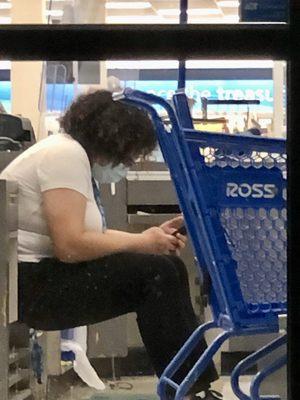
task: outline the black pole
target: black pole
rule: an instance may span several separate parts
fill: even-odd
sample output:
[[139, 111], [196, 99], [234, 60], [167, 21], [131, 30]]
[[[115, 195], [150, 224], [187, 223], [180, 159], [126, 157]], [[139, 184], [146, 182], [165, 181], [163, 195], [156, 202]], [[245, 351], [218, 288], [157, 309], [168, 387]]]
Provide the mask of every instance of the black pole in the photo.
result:
[[[282, 60], [288, 58], [292, 48], [292, 44], [288, 25], [278, 23], [270, 24], [245, 23], [233, 24], [156, 24], [152, 25], [118, 24], [81, 24], [49, 25], [45, 24], [35, 25], [0, 25], [0, 59], [18, 61], [38, 61], [45, 60], [84, 61], [129, 60], [143, 59], [152, 60], [179, 60], [218, 59], [222, 60], [235, 59], [268, 59]], [[300, 59], [299, 53], [294, 55]]]
[[299, 110], [300, 98], [300, 76], [299, 78], [300, 64], [299, 58], [300, 50], [299, 38], [300, 32], [300, 4], [298, 0], [290, 0], [290, 32], [291, 50], [289, 56], [287, 74], [287, 94], [288, 98], [287, 107], [287, 133], [288, 155], [288, 263], [288, 366], [287, 370], [288, 374], [288, 399], [298, 399], [300, 388], [299, 372], [295, 371], [299, 367], [300, 353], [300, 345], [299, 341], [300, 323], [299, 313], [300, 305], [300, 281], [299, 266], [300, 248], [299, 244], [300, 232], [300, 211], [299, 204], [300, 192], [299, 188], [300, 176], [300, 138], [299, 134], [300, 124], [300, 114]]
[[[179, 60], [178, 80], [178, 89], [183, 89], [185, 88], [186, 76], [186, 62], [184, 58], [183, 60]], [[188, 4], [188, 0], [180, 0], [180, 24], [187, 24], [188, 17], [187, 12]]]

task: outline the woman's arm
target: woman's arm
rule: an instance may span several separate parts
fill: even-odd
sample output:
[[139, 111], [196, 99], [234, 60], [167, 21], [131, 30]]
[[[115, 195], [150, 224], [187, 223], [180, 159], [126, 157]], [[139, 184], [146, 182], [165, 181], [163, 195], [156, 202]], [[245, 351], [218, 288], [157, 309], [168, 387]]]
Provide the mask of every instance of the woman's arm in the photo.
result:
[[108, 230], [104, 233], [85, 230], [84, 222], [86, 207], [86, 198], [80, 193], [74, 190], [61, 188], [48, 190], [42, 193], [43, 204], [43, 208], [48, 225], [51, 238], [53, 242], [55, 256], [65, 262], [77, 262], [95, 259], [111, 253], [120, 252], [134, 252], [158, 254], [167, 254], [178, 247], [178, 239], [171, 235], [166, 233], [160, 227], [153, 227], [139, 234], [135, 234], [114, 230]]

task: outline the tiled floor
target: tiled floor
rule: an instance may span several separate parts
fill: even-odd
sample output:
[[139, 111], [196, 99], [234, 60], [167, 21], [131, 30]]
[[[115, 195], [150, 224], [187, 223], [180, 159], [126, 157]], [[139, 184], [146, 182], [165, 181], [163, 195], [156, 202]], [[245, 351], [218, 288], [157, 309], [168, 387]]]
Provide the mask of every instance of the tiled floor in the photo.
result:
[[[158, 399], [156, 392], [157, 379], [153, 377], [135, 377], [137, 378], [129, 377], [123, 377], [121, 381], [119, 381], [119, 387], [111, 388], [108, 381], [106, 389], [100, 392], [81, 384], [71, 387], [68, 393], [66, 393], [57, 400], [153, 400]], [[229, 377], [222, 377], [213, 384], [213, 388], [223, 394], [225, 400], [237, 400], [237, 398], [232, 392], [230, 384]], [[241, 378], [241, 387], [247, 394], [247, 387], [249, 387], [250, 378], [246, 376]], [[130, 390], [121, 387], [123, 386], [129, 386], [128, 384], [133, 385]]]
[[[142, 377], [124, 377], [119, 381], [105, 381], [106, 389], [103, 391], [98, 391], [87, 386], [78, 378], [74, 386], [66, 385], [69, 389], [62, 395], [54, 398], [57, 400], [160, 400], [156, 394], [157, 378], [153, 376], [144, 376]], [[281, 369], [272, 376], [268, 378], [262, 387], [262, 394], [280, 394], [282, 400], [287, 400], [286, 389], [286, 369]], [[220, 379], [212, 384], [212, 388], [223, 394], [224, 400], [239, 400], [234, 394], [231, 388], [230, 380], [230, 376], [221, 376]], [[240, 379], [240, 385], [241, 389], [245, 394], [249, 394], [251, 376], [242, 376]], [[78, 376], [74, 373], [76, 377]]]

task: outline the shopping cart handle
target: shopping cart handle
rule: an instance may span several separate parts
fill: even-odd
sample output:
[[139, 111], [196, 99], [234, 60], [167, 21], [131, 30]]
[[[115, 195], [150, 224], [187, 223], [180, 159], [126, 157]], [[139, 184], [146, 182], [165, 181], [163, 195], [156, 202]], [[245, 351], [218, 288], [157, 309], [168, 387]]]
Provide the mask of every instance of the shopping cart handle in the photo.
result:
[[124, 91], [116, 93], [113, 94], [112, 97], [114, 101], [124, 100], [127, 97], [124, 92], [125, 90]]
[[113, 98], [117, 100], [121, 99], [140, 100], [145, 101], [150, 104], [158, 104], [162, 106], [164, 108], [169, 108], [170, 106], [167, 101], [155, 95], [130, 88], [125, 88], [123, 92], [119, 94], [114, 95]]
[[[117, 101], [127, 99], [125, 98], [131, 99], [136, 98], [134, 99], [140, 98], [144, 99], [144, 96], [140, 96], [142, 95], [140, 94], [145, 95], [143, 94], [148, 95], [145, 93], [128, 87], [121, 92], [115, 93], [112, 95], [114, 101]], [[147, 100], [149, 101], [148, 98]]]
[[142, 103], [140, 102], [147, 103], [148, 106], [153, 107], [153, 105], [158, 105], [162, 107], [166, 111], [172, 125], [174, 129], [174, 127], [178, 129], [179, 125], [177, 117], [173, 108], [166, 100], [160, 97], [155, 95], [130, 88], [125, 88], [123, 92], [112, 96], [114, 100], [129, 100], [138, 104], [142, 105]]

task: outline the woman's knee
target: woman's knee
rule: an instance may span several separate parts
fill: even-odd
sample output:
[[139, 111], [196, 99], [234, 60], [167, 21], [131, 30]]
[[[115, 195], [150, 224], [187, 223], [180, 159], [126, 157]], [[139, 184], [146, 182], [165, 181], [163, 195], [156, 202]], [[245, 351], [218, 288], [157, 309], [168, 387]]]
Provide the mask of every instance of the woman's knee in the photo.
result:
[[179, 256], [171, 255], [166, 257], [170, 258], [169, 259], [173, 264], [175, 268], [177, 276], [178, 276], [181, 281], [188, 279], [188, 274], [186, 266]]
[[169, 284], [180, 281], [180, 275], [178, 272], [178, 268], [172, 260], [166, 256], [162, 255], [157, 255], [152, 258], [151, 263], [148, 264], [148, 268], [146, 267], [146, 271], [148, 278], [151, 277], [155, 282], [159, 283], [163, 282], [165, 284]]
[[[181, 259], [175, 256], [163, 255], [140, 254], [136, 253], [132, 254], [119, 254], [116, 258], [121, 267], [122, 271], [124, 271], [124, 265], [126, 265], [126, 273], [134, 277], [136, 281], [141, 280], [148, 283], [157, 283], [158, 285], [162, 282], [166, 285], [177, 284], [187, 279], [188, 275], [184, 264]], [[116, 260], [113, 264], [117, 264]]]

